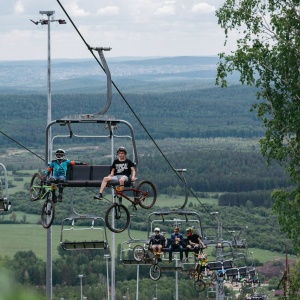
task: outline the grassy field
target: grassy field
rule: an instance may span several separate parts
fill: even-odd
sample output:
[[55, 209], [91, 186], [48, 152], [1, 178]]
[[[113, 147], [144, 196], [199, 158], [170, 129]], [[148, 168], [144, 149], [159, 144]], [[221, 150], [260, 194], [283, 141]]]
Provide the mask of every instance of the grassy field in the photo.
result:
[[[17, 251], [34, 251], [39, 258], [46, 261], [46, 250], [47, 230], [38, 224], [26, 224], [22, 225], [8, 224], [1, 224], [1, 235], [0, 252], [2, 256], [8, 255], [11, 259]], [[53, 259], [59, 258], [57, 248], [60, 244], [61, 226], [57, 225], [52, 227], [52, 243]], [[129, 240], [128, 231], [115, 235], [115, 240], [116, 246], [124, 241]], [[131, 230], [131, 236], [136, 239], [146, 239], [146, 235], [145, 232]], [[96, 240], [98, 237], [95, 237], [95, 231], [91, 230], [90, 231], [86, 230], [84, 236], [84, 240]], [[111, 232], [107, 230], [107, 236], [109, 243], [111, 240]], [[62, 238], [68, 238], [68, 234]], [[98, 238], [101, 239], [101, 234]]]
[[[8, 224], [10, 225], [1, 224], [1, 235], [0, 252], [2, 256], [8, 255], [11, 259], [17, 251], [27, 251], [31, 250], [35, 252], [38, 257], [45, 261], [46, 259], [46, 248], [47, 230], [38, 224], [28, 224], [20, 225]], [[249, 250], [253, 252], [253, 257], [263, 263], [269, 261], [275, 260], [277, 258], [285, 258], [284, 254], [254, 248]], [[52, 228], [52, 243], [53, 259], [59, 258], [57, 248], [60, 244], [61, 226], [55, 225]], [[115, 235], [115, 241], [116, 247], [123, 242], [130, 240], [130, 238], [127, 230], [123, 232]], [[144, 240], [147, 239], [146, 233], [142, 231], [130, 230], [130, 236], [135, 239], [140, 239]], [[88, 241], [98, 239], [98, 236], [95, 237], [95, 230], [86, 230], [84, 234], [84, 239]], [[108, 229], [107, 234], [108, 243], [111, 244], [111, 233]], [[209, 255], [212, 249], [210, 248], [206, 251]], [[64, 234], [63, 239], [68, 238], [68, 235]], [[101, 239], [102, 235], [99, 235], [99, 239]]]

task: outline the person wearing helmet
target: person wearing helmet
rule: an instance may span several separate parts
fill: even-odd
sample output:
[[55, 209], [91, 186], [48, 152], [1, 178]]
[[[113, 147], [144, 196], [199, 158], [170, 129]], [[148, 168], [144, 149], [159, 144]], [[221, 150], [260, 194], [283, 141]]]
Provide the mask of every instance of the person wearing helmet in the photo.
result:
[[[160, 233], [160, 228], [156, 227], [154, 230], [154, 235], [151, 236], [149, 242], [149, 247], [150, 245], [152, 250], [156, 255], [160, 256], [162, 252], [162, 248], [164, 247], [165, 243], [165, 237], [161, 234]], [[160, 261], [160, 258], [159, 259]]]
[[[62, 149], [58, 149], [55, 151], [55, 155], [56, 159], [51, 162], [48, 166], [45, 172], [45, 177], [49, 177], [49, 181], [52, 182], [64, 183], [66, 181], [66, 177], [67, 169], [69, 165], [86, 165], [86, 163], [71, 161], [70, 160], [65, 158], [65, 151]], [[62, 202], [62, 198], [63, 188], [61, 184], [58, 186], [59, 194], [57, 198], [57, 201]], [[56, 202], [56, 199], [54, 199], [54, 202]]]
[[124, 185], [125, 181], [130, 181], [128, 180], [134, 181], [136, 180], [135, 176], [136, 172], [135, 169], [134, 164], [130, 159], [126, 158], [127, 150], [123, 147], [119, 147], [117, 150], [117, 160], [116, 158], [111, 166], [111, 171], [109, 175], [103, 178], [100, 188], [98, 196], [94, 196], [94, 199], [102, 200], [103, 198], [103, 193], [106, 186], [109, 181], [114, 180], [119, 182], [121, 190], [124, 189]]
[[186, 230], [187, 238], [187, 244], [185, 252], [186, 259], [185, 257], [185, 262], [188, 262], [188, 255], [189, 249], [194, 249], [194, 251], [195, 257], [199, 252], [201, 248], [201, 250], [207, 247], [206, 246], [202, 241], [199, 235], [195, 233], [194, 234], [194, 229], [190, 227]]

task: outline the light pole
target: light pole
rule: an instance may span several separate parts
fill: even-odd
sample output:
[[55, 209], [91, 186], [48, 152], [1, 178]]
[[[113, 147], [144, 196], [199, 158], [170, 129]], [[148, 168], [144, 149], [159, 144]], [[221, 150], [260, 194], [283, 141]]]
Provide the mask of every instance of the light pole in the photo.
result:
[[153, 300], [158, 300], [157, 295], [157, 283], [155, 289], [156, 290], [155, 294], [155, 298], [154, 296]]
[[[218, 219], [219, 212], [215, 211], [217, 212], [211, 212], [210, 214], [214, 216], [217, 222], [217, 224], [218, 228], [217, 233], [216, 252], [217, 260], [219, 260], [221, 258], [223, 261], [223, 247], [222, 240], [223, 242], [222, 231], [222, 224], [219, 218]], [[219, 291], [222, 291], [224, 286], [224, 279], [223, 274], [219, 278], [219, 274], [217, 274], [216, 287], [216, 300], [224, 300], [224, 293]]]
[[107, 284], [107, 300], [109, 300], [109, 278], [108, 265], [108, 261], [110, 257], [110, 256], [109, 254], [105, 254], [104, 257], [106, 261], [106, 268]]
[[[55, 14], [55, 11], [40, 11], [39, 13], [43, 15], [47, 15], [48, 19], [47, 20], [43, 19], [43, 18], [38, 21], [36, 21], [30, 20], [36, 25], [40, 24], [43, 25], [48, 25], [48, 74], [47, 78], [48, 82], [48, 94], [47, 92], [48, 98], [47, 96], [48, 101], [47, 122], [47, 126], [51, 121], [52, 117], [51, 116], [51, 50], [50, 44], [51, 46], [50, 39], [50, 26], [51, 22], [57, 22], [60, 24], [66, 24], [66, 20], [60, 19], [55, 20], [53, 16], [51, 20], [50, 18], [52, 16]], [[48, 147], [48, 159], [50, 159], [52, 150], [51, 147]], [[50, 137], [51, 135], [50, 129], [49, 129], [49, 133]], [[49, 139], [49, 143], [51, 143], [51, 139]]]
[[211, 212], [210, 214], [215, 216], [216, 221], [217, 219], [218, 227], [218, 241], [221, 241], [222, 239], [222, 224], [219, 219], [218, 216], [219, 212], [215, 211], [216, 212]]
[[[48, 25], [48, 78], [47, 76], [48, 82], [48, 90], [47, 97], [48, 101], [47, 118], [47, 126], [51, 123], [52, 116], [51, 115], [51, 57], [50, 52], [51, 54], [50, 47], [50, 23], [56, 21], [60, 24], [66, 24], [65, 20], [53, 20], [55, 19], [50, 20], [50, 17], [54, 15], [55, 11], [40, 11], [39, 13], [43, 15], [47, 15], [48, 20], [43, 19], [36, 21], [30, 20], [36, 25], [40, 24], [43, 25]], [[52, 229], [51, 227], [47, 229], [47, 253], [46, 276], [46, 300], [52, 300]], [[49, 143], [46, 148], [48, 148], [48, 152], [46, 154], [45, 164], [48, 165], [48, 161], [51, 161], [52, 157], [51, 136], [51, 127], [48, 132], [48, 139]]]
[[82, 285], [82, 278], [85, 276], [81, 274], [77, 276], [81, 279], [80, 280], [81, 294], [81, 298], [79, 299], [83, 300], [83, 296]]

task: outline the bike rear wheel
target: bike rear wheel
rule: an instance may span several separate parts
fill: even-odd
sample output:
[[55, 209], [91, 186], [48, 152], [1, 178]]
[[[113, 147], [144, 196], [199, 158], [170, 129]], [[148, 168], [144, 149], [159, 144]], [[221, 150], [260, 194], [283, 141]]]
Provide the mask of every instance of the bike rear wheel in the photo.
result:
[[138, 261], [142, 261], [145, 257], [145, 252], [144, 248], [140, 245], [136, 245], [133, 249], [133, 255], [135, 260]]
[[114, 203], [108, 209], [105, 214], [105, 221], [106, 225], [112, 232], [119, 233], [124, 231], [128, 226], [130, 222], [130, 214], [127, 208], [122, 204]]
[[42, 175], [41, 177], [40, 173], [35, 173], [32, 177], [30, 184], [30, 192], [29, 190], [30, 196], [30, 201], [35, 201], [40, 200], [42, 192], [42, 185], [41, 180], [42, 182]]
[[161, 269], [156, 263], [154, 266], [153, 264], [150, 268], [149, 273], [151, 279], [155, 281], [159, 280], [161, 276]]
[[194, 282], [194, 287], [196, 291], [201, 292], [205, 290], [206, 286], [205, 282], [203, 280], [199, 279]]
[[135, 196], [139, 199], [139, 203], [138, 204], [143, 208], [148, 209], [152, 207], [155, 204], [157, 196], [157, 192], [155, 187], [153, 183], [149, 181], [145, 180], [140, 182], [136, 189], [137, 189], [136, 194]]
[[55, 215], [55, 205], [52, 200], [48, 199], [44, 202], [41, 213], [41, 223], [44, 228], [50, 228], [53, 222]]

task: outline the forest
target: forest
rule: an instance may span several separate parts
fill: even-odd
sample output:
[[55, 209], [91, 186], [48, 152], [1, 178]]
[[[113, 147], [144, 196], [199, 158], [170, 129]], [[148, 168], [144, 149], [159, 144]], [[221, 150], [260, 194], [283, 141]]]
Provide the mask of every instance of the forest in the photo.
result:
[[[210, 138], [227, 137], [246, 138], [261, 137], [263, 133], [262, 125], [257, 119], [254, 112], [250, 112], [251, 105], [255, 103], [255, 89], [233, 86], [226, 90], [226, 94], [221, 88], [213, 88], [176, 92], [136, 94], [126, 95], [128, 105], [117, 95], [113, 95], [113, 104], [106, 114], [110, 116], [116, 116], [120, 119], [129, 120], [135, 130], [136, 139], [140, 140], [148, 137], [127, 105], [130, 106], [143, 124], [155, 139], [176, 138]], [[10, 95], [0, 94], [0, 100], [3, 105], [0, 115], [2, 121], [1, 131], [28, 147], [44, 144], [44, 136], [46, 125], [46, 109], [47, 97], [39, 94], [26, 95]], [[52, 94], [52, 119], [54, 120], [73, 115], [98, 113], [106, 98], [106, 94]], [[1, 148], [10, 145], [10, 140], [1, 137]], [[31, 135], [24, 135], [24, 132], [31, 132]]]

